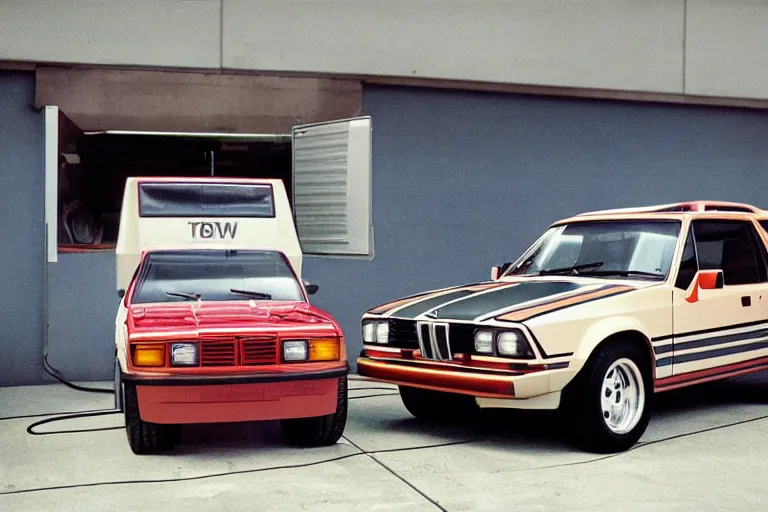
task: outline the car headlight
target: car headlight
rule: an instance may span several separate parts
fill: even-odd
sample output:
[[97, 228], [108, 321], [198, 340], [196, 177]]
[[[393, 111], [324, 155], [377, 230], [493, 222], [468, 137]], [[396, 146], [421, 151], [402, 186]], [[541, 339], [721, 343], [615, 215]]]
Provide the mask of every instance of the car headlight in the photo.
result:
[[508, 356], [523, 356], [526, 352], [526, 345], [521, 333], [514, 331], [506, 331], [500, 333], [497, 338], [497, 347], [499, 355]]
[[376, 324], [373, 322], [367, 322], [363, 324], [362, 328], [363, 332], [363, 343], [375, 343], [376, 337]]
[[389, 322], [385, 320], [386, 321], [367, 321], [362, 324], [363, 334], [363, 342], [368, 344], [375, 343], [379, 343], [384, 344], [388, 343], [389, 329]]
[[308, 357], [308, 342], [305, 340], [294, 340], [283, 342], [283, 360], [288, 362], [299, 361], [306, 361]]
[[385, 322], [379, 322], [376, 327], [376, 343], [387, 344], [388, 342], [389, 328], [389, 324], [386, 320]]
[[494, 335], [493, 331], [479, 330], [475, 333], [474, 342], [475, 350], [480, 353], [489, 354], [493, 354], [493, 347]]
[[171, 346], [171, 366], [196, 366], [199, 364], [198, 359], [198, 347], [197, 343], [173, 343]]

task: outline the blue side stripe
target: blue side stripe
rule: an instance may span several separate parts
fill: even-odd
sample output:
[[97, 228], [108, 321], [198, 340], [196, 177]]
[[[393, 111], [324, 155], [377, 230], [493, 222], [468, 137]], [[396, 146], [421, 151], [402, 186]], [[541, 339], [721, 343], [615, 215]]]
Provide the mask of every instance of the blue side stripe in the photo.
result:
[[656, 365], [658, 367], [668, 366], [674, 363], [678, 364], [706, 359], [741, 353], [764, 349], [768, 348], [768, 340], [765, 341], [755, 342], [737, 346], [722, 348], [695, 353], [665, 357], [657, 360]]

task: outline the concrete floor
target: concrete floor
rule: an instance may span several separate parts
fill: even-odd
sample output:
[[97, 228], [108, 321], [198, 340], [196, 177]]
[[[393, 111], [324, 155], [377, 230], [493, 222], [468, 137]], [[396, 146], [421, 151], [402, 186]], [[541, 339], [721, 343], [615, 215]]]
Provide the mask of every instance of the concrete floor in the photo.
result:
[[[28, 425], [49, 416], [0, 420], [0, 511], [227, 511], [232, 510], [263, 511], [325, 510], [448, 511], [522, 510], [529, 511], [665, 511], [764, 510], [768, 495], [768, 373], [751, 376], [661, 395], [656, 414], [638, 447], [618, 456], [602, 457], [573, 450], [558, 437], [560, 426], [543, 414], [492, 413], [474, 427], [426, 427], [410, 417], [391, 386], [353, 379], [349, 416], [344, 438], [334, 447], [302, 450], [281, 446], [276, 423], [187, 427], [175, 455], [139, 457], [129, 452], [120, 414], [56, 422], [36, 428], [39, 433], [101, 428], [106, 430], [33, 436], [25, 432]], [[112, 408], [112, 396], [77, 392], [58, 384], [34, 387], [0, 388], [0, 417]]]

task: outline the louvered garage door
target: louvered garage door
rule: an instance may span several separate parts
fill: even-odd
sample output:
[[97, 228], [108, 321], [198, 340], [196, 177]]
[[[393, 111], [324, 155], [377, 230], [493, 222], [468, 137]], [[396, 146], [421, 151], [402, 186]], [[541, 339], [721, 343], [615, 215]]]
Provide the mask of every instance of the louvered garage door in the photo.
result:
[[371, 120], [368, 116], [354, 119], [294, 127], [292, 131], [293, 142], [294, 206], [297, 229], [304, 254], [372, 257], [371, 180]]

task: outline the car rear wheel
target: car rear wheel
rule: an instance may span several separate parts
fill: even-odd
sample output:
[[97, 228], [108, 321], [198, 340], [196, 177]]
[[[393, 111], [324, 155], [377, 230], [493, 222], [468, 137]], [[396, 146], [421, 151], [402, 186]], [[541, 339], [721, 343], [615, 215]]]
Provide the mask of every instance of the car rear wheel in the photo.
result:
[[137, 391], [135, 385], [123, 384], [123, 403], [126, 432], [131, 450], [136, 454], [149, 454], [173, 449], [175, 443], [179, 436], [180, 425], [171, 425], [150, 423], [142, 420], [139, 413]]
[[576, 444], [586, 450], [599, 453], [612, 453], [624, 451], [632, 447], [644, 433], [650, 421], [653, 395], [653, 379], [648, 356], [636, 345], [624, 339], [598, 348], [585, 367], [563, 392], [563, 407], [572, 437]]
[[402, 402], [409, 412], [418, 419], [430, 422], [466, 422], [471, 420], [479, 409], [474, 397], [470, 396], [411, 387], [405, 386], [398, 386]]
[[327, 446], [335, 444], [341, 437], [344, 431], [346, 423], [348, 405], [347, 376], [339, 377], [336, 412], [328, 415], [317, 417], [289, 419], [281, 420], [281, 433], [283, 438], [287, 443], [298, 446], [307, 447]]

